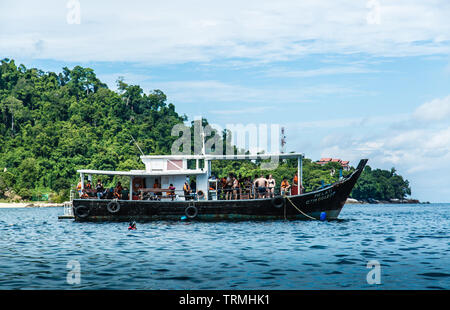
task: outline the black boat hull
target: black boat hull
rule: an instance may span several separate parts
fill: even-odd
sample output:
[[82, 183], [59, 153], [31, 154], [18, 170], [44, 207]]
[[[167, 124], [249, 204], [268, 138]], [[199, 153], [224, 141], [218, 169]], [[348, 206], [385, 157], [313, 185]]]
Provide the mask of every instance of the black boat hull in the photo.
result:
[[367, 158], [360, 161], [356, 170], [348, 177], [328, 187], [300, 195], [260, 199], [238, 200], [157, 201], [151, 200], [133, 200], [77, 199], [73, 200], [73, 205], [75, 220], [80, 221], [132, 221], [179, 220], [183, 217], [193, 220], [207, 221], [230, 220], [264, 220], [287, 219], [320, 219], [321, 213], [325, 211], [327, 220], [337, 219], [349, 195], [367, 162]]

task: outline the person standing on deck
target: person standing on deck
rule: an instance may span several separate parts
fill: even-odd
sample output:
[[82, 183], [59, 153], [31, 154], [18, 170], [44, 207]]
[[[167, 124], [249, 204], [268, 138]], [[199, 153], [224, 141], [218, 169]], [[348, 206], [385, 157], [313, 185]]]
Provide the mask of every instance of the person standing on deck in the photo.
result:
[[193, 178], [190, 183], [190, 185], [191, 191], [195, 193], [196, 191], [196, 182]]
[[191, 196], [191, 189], [189, 184], [187, 180], [186, 180], [183, 187], [184, 194], [185, 200], [189, 200], [191, 199], [190, 194]]
[[239, 197], [238, 197], [240, 200], [241, 196], [245, 190], [245, 184], [244, 186], [245, 180], [245, 178], [241, 175], [243, 174], [239, 174], [238, 180], [239, 188]]
[[303, 193], [303, 190], [304, 188], [302, 184], [298, 185], [298, 174], [295, 174], [293, 181], [293, 186], [297, 187], [297, 194], [299, 195]]
[[226, 200], [230, 200], [232, 197], [232, 191], [233, 181], [231, 172], [228, 177], [226, 179], [225, 192]]
[[116, 191], [120, 194], [122, 193], [123, 189], [122, 184], [121, 186], [121, 182], [118, 182], [115, 188]]
[[264, 176], [265, 175], [261, 175], [258, 179], [255, 180], [254, 184], [258, 194], [258, 198], [264, 198], [266, 194], [267, 180]]
[[289, 195], [289, 190], [291, 186], [288, 181], [286, 177], [284, 177], [280, 187], [281, 193], [282, 196]]
[[233, 197], [236, 201], [238, 197], [238, 192], [240, 188], [238, 179], [234, 176], [233, 175], [232, 182], [233, 180], [232, 187]]
[[222, 199], [226, 199], [226, 190], [225, 192], [226, 186], [226, 178], [224, 177], [219, 179], [219, 186], [218, 195], [219, 199], [224, 198]]
[[79, 197], [81, 198], [83, 194], [82, 183], [81, 181], [80, 181], [77, 186], [77, 192], [79, 193]]
[[258, 196], [258, 190], [256, 184], [256, 180], [258, 179], [258, 175], [256, 173], [253, 180], [251, 180], [253, 185], [252, 187], [253, 197], [255, 200]]
[[244, 180], [241, 191], [243, 194], [248, 195], [248, 198], [252, 199], [252, 185], [251, 178], [249, 177], [245, 177]]
[[103, 195], [104, 191], [104, 188], [102, 183], [100, 179], [98, 179], [96, 186], [96, 191], [98, 199], [101, 199]]
[[274, 189], [276, 185], [276, 183], [275, 178], [274, 180], [271, 174], [268, 177], [267, 181], [268, 185], [268, 198], [270, 198], [275, 197], [274, 193]]

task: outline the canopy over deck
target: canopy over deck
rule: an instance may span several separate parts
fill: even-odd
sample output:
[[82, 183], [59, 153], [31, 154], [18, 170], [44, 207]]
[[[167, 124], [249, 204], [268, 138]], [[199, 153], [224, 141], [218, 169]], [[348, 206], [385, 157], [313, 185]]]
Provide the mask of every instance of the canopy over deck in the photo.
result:
[[227, 155], [215, 155], [211, 154], [201, 155], [182, 155], [184, 154], [176, 155], [144, 155], [139, 157], [142, 159], [159, 159], [182, 160], [195, 160], [199, 159], [210, 160], [241, 160], [268, 159], [277, 158], [281, 159], [298, 158], [304, 158], [304, 153], [267, 153], [265, 154], [249, 154]]
[[[265, 154], [253, 154], [219, 155], [210, 154], [202, 155], [144, 155], [140, 157], [145, 166], [145, 170], [117, 171], [82, 169], [76, 171], [80, 174], [81, 184], [81, 188], [84, 189], [84, 175], [90, 176], [95, 175], [125, 176], [130, 178], [130, 188], [132, 188], [133, 178], [140, 178], [169, 177], [174, 184], [178, 183], [177, 187], [182, 187], [188, 175], [196, 175], [197, 181], [197, 189], [207, 193], [209, 188], [209, 179], [212, 170], [211, 165], [211, 161], [216, 160], [271, 160], [271, 162], [283, 159], [297, 159], [298, 163], [298, 172], [300, 186], [302, 183], [302, 160], [304, 157], [304, 153], [267, 153]], [[196, 160], [195, 168], [190, 168], [188, 164], [190, 160]], [[201, 160], [205, 161], [201, 166], [200, 163]]]
[[[81, 170], [77, 170], [77, 173], [89, 175], [109, 175], [141, 177], [152, 176], [161, 176], [180, 175], [184, 175], [187, 173], [184, 171], [158, 171], [148, 172], [144, 170], [119, 171], [94, 170], [87, 170], [83, 169]], [[206, 172], [203, 170], [189, 170], [189, 174], [192, 175], [203, 174]]]

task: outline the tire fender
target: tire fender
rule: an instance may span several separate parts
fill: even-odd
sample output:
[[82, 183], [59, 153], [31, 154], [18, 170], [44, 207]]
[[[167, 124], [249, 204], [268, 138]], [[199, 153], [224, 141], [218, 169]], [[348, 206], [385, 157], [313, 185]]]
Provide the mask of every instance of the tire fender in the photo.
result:
[[120, 203], [118, 201], [114, 200], [112, 201], [110, 201], [107, 205], [107, 209], [110, 213], [114, 214], [118, 212], [120, 209]]
[[284, 198], [280, 196], [277, 196], [272, 199], [272, 206], [276, 208], [280, 208], [283, 207], [285, 202], [284, 203]]
[[74, 208], [74, 214], [78, 217], [83, 219], [88, 217], [90, 213], [90, 208], [84, 205], [80, 205], [75, 207]]
[[188, 219], [193, 219], [197, 216], [198, 212], [198, 209], [193, 205], [189, 205], [191, 206], [186, 207], [185, 212], [186, 217], [190, 218]]

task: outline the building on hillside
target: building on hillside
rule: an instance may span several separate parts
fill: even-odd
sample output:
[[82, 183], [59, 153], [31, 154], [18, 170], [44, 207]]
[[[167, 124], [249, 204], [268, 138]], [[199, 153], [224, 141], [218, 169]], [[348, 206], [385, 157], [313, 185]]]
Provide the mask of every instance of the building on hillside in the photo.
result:
[[343, 170], [348, 171], [350, 170], [349, 161], [344, 161], [340, 159], [330, 158], [321, 158], [320, 160], [316, 161], [316, 164], [322, 165], [322, 166], [326, 164], [331, 162], [335, 162], [341, 164]]

